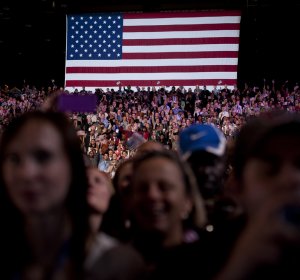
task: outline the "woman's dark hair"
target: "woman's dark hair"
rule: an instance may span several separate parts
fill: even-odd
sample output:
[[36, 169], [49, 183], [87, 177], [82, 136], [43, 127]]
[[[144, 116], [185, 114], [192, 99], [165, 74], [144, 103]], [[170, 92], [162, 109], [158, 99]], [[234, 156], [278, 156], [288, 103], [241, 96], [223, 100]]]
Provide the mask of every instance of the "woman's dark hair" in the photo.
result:
[[115, 192], [119, 192], [118, 183], [121, 172], [125, 166], [126, 167], [129, 163], [130, 165], [133, 161], [133, 158], [129, 158], [127, 159], [123, 159], [125, 160], [121, 161], [116, 170], [114, 177], [112, 179], [113, 184], [115, 191]]
[[71, 219], [72, 234], [69, 246], [70, 257], [78, 275], [81, 275], [85, 249], [85, 242], [88, 232], [88, 209], [86, 197], [88, 182], [79, 138], [71, 122], [64, 113], [56, 112], [30, 111], [12, 120], [3, 133], [0, 144], [0, 182], [1, 186], [0, 197], [0, 208], [5, 228], [1, 230], [6, 239], [1, 239], [4, 245], [4, 249], [0, 254], [4, 253], [4, 260], [6, 259], [9, 265], [6, 269], [13, 271], [20, 268], [26, 261], [26, 251], [27, 245], [24, 239], [24, 229], [21, 215], [9, 198], [7, 194], [3, 177], [3, 167], [5, 151], [11, 142], [25, 125], [32, 121], [38, 121], [51, 124], [56, 128], [62, 139], [64, 149], [71, 166], [71, 174], [72, 178], [66, 201], [66, 207]]
[[[122, 241], [122, 242], [126, 242], [130, 240], [131, 236], [130, 229], [126, 228], [125, 223], [123, 216], [122, 205], [122, 196], [125, 194], [120, 191], [118, 184], [119, 178], [122, 171], [128, 164], [132, 164], [134, 158], [129, 158], [124, 160], [119, 164], [117, 168], [114, 176], [112, 180], [114, 191], [114, 193], [110, 201], [109, 207], [107, 211], [104, 215], [103, 220], [101, 226], [101, 230], [114, 237]], [[130, 185], [129, 188], [125, 192], [130, 192]]]

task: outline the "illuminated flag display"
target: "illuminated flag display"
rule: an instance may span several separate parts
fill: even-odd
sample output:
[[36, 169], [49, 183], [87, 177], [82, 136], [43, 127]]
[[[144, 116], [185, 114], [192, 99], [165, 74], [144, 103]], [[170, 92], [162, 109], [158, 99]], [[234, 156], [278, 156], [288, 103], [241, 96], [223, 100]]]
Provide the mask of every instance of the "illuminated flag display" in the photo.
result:
[[178, 86], [193, 87], [197, 85], [216, 86], [219, 81], [231, 87], [237, 83], [237, 74], [241, 11], [204, 11], [202, 12], [171, 12], [149, 13], [122, 13], [67, 15], [67, 22], [65, 84], [67, 90], [84, 87], [89, 90], [101, 88], [124, 86]]

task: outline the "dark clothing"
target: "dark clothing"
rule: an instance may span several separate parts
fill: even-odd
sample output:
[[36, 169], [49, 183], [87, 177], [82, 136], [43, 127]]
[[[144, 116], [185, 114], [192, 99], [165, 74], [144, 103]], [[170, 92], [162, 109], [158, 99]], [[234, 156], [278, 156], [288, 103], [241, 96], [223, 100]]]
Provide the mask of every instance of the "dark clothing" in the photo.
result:
[[[152, 276], [152, 280], [169, 279], [213, 279], [220, 272], [227, 261], [233, 248], [234, 244], [242, 230], [246, 221], [243, 216], [216, 227], [213, 232], [202, 235], [198, 242], [191, 244], [185, 244], [174, 249], [160, 264], [155, 272]], [[300, 247], [295, 248], [286, 248], [282, 255], [280, 263], [272, 266], [257, 267], [252, 274], [243, 279], [259, 280], [274, 279], [300, 279]]]

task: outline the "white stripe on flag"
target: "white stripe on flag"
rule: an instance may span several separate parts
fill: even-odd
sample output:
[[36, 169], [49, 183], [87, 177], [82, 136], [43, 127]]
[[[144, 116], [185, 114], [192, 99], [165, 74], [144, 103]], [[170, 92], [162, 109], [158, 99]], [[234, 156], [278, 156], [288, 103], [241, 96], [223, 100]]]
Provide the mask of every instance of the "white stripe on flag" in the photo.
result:
[[66, 63], [66, 67], [111, 67], [134, 66], [179, 66], [177, 65], [184, 66], [209, 65], [237, 65], [239, 59], [235, 58], [201, 58], [197, 59], [160, 59], [144, 60], [140, 59], [126, 60], [104, 60], [100, 61], [90, 60], [68, 60]]

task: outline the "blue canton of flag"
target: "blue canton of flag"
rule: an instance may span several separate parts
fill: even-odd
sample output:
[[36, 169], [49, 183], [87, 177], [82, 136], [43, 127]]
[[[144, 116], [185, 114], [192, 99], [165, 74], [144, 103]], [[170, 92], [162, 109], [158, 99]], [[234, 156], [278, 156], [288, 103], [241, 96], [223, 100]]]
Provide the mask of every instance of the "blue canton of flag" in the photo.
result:
[[122, 59], [122, 42], [123, 20], [121, 14], [99, 14], [95, 15], [68, 16], [67, 43], [67, 60], [117, 60]]

